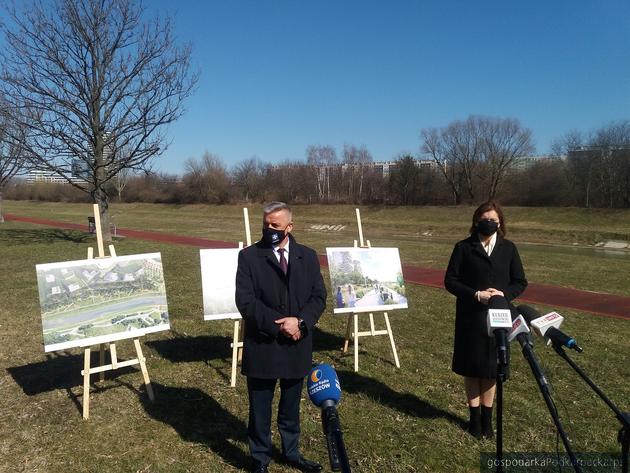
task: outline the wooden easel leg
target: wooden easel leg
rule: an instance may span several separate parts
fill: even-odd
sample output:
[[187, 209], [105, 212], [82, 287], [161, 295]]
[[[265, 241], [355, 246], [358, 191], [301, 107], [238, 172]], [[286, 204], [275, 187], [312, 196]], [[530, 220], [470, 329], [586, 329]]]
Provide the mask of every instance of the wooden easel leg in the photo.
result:
[[[102, 367], [105, 363], [105, 344], [100, 344], [99, 359], [99, 363]], [[104, 371], [103, 371], [99, 373], [99, 382], [103, 382], [105, 378], [105, 374]]]
[[84, 355], [84, 367], [83, 374], [84, 378], [83, 399], [83, 419], [89, 419], [90, 383], [90, 366], [91, 348], [85, 348]]
[[238, 345], [240, 324], [239, 320], [235, 320], [234, 325], [233, 337], [232, 348], [232, 359], [231, 374], [231, 378], [230, 387], [236, 387], [236, 381], [237, 369], [239, 354], [239, 349]]
[[354, 371], [357, 372], [359, 371], [359, 335], [358, 318], [358, 314], [353, 314], [354, 320]]
[[344, 343], [344, 347], [343, 345], [342, 351], [344, 354], [348, 352], [349, 341], [351, 337], [352, 331], [352, 314], [348, 314], [347, 321], [346, 333]]
[[396, 348], [393, 335], [390, 324], [387, 312], [385, 312], [384, 317], [391, 346], [395, 362], [396, 368], [400, 368], [399, 358], [398, 357]]
[[150, 380], [146, 366], [146, 361], [143, 355], [140, 343], [138, 338], [134, 338], [134, 344], [136, 349], [138, 361], [140, 365], [146, 388], [149, 399], [152, 401], [154, 400], [154, 395]]

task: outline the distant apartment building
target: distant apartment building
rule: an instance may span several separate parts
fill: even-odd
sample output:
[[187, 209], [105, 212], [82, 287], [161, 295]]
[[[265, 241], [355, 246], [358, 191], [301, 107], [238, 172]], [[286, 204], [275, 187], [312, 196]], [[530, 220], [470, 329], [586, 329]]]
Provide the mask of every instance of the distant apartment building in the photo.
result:
[[565, 161], [567, 157], [566, 155], [538, 155], [534, 156], [524, 156], [516, 158], [514, 162], [513, 169], [518, 170], [522, 170], [530, 168], [535, 165], [540, 163], [549, 162]]
[[46, 170], [37, 169], [31, 170], [26, 174], [25, 179], [27, 183], [47, 183], [70, 184], [69, 180], [78, 184], [88, 182], [90, 173], [89, 168], [84, 160], [76, 159], [71, 162], [71, 174], [68, 179], [56, 173]]
[[572, 159], [589, 158], [594, 158], [602, 155], [603, 152], [610, 153], [610, 157], [617, 158], [630, 159], [630, 145], [613, 145], [611, 146], [582, 146], [569, 148], [568, 153], [568, 157]]
[[[398, 161], [394, 160], [389, 161], [377, 161], [362, 163], [342, 163], [319, 165], [318, 168], [320, 173], [323, 173], [325, 169], [335, 170], [336, 169], [340, 169], [344, 173], [352, 169], [358, 169], [362, 167], [373, 171], [385, 178], [387, 178], [398, 165]], [[424, 168], [428, 168], [433, 169], [438, 167], [434, 160], [426, 159], [413, 159], [417, 167]]]

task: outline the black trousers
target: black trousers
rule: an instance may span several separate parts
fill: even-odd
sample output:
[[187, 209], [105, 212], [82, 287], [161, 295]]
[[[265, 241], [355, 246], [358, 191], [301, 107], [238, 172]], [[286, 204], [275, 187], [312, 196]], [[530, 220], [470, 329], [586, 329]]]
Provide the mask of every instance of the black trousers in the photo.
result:
[[[248, 377], [247, 381], [249, 401], [248, 441], [253, 461], [266, 465], [270, 462], [272, 450], [271, 432], [272, 403], [277, 379], [264, 379]], [[280, 399], [278, 407], [277, 425], [281, 437], [283, 456], [289, 460], [295, 460], [299, 459], [300, 409], [300, 403], [303, 384], [303, 378], [298, 379], [280, 379]]]

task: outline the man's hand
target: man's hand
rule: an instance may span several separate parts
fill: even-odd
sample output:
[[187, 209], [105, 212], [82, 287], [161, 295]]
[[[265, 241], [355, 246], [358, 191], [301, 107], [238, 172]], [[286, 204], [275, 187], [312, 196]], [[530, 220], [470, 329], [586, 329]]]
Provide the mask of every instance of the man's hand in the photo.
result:
[[285, 317], [275, 321], [276, 324], [280, 325], [280, 332], [285, 336], [292, 339], [292, 340], [297, 341], [301, 338], [301, 332], [299, 328], [299, 319], [296, 317]]

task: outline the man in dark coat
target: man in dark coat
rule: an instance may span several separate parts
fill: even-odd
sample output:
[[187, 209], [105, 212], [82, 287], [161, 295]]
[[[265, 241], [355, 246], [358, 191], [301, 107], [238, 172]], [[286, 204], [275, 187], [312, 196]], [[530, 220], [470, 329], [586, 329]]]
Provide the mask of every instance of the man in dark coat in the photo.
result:
[[280, 380], [280, 397], [277, 422], [286, 463], [302, 471], [315, 472], [322, 470], [322, 465], [305, 459], [300, 455], [298, 447], [300, 428], [299, 412], [303, 381], [312, 366], [312, 331], [326, 306], [326, 292], [316, 251], [297, 243], [291, 233], [293, 227], [291, 210], [285, 203], [273, 202], [263, 208], [263, 236], [260, 241], [240, 252], [236, 280], [236, 303], [245, 323], [242, 373], [247, 376], [249, 407], [248, 440], [254, 467], [252, 471], [260, 473], [266, 472], [272, 453], [271, 434], [272, 404], [276, 382]]

